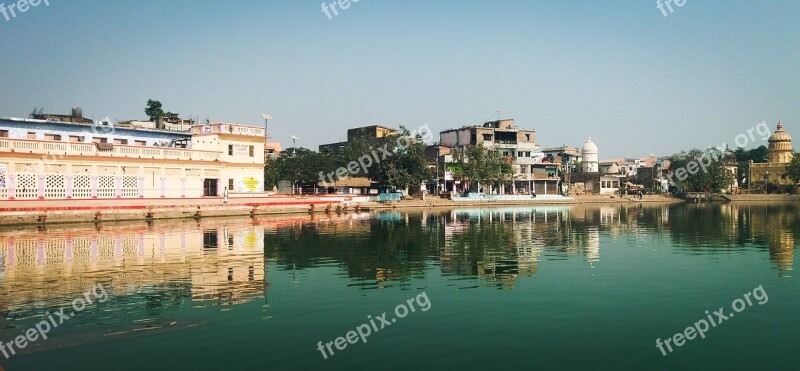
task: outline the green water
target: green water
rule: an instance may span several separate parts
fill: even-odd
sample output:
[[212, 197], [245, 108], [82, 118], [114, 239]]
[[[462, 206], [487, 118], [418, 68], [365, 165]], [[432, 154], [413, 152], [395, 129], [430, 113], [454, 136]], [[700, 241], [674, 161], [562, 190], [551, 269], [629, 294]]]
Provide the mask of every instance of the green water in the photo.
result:
[[[793, 369], [799, 330], [800, 286], [792, 269], [800, 224], [797, 205], [724, 205], [533, 207], [385, 213], [258, 219], [214, 219], [143, 224], [51, 227], [45, 230], [8, 230], [0, 232], [0, 340], [7, 343], [58, 310], [100, 283], [108, 295], [104, 302], [94, 302], [15, 355], [0, 363], [7, 370], [262, 370], [365, 369], [482, 370], [506, 367], [533, 369]], [[664, 356], [656, 344], [706, 317], [705, 310], [732, 313], [731, 303], [761, 286], [768, 298], [762, 306], [755, 300], [738, 314]], [[371, 335], [339, 351], [334, 341], [363, 324], [370, 328]], [[397, 318], [396, 306], [416, 306], [403, 318]], [[386, 312], [391, 324], [383, 329], [375, 318]], [[332, 355], [323, 348], [333, 340]]]

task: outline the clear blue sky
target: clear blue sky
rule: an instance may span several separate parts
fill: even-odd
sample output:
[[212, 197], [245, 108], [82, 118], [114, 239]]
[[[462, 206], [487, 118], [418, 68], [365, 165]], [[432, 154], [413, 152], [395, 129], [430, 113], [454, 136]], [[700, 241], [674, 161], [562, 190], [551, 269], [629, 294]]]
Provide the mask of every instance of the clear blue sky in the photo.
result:
[[142, 119], [147, 98], [160, 99], [166, 110], [221, 121], [260, 124], [259, 113], [271, 113], [270, 134], [287, 147], [291, 133], [300, 137], [299, 145], [316, 149], [317, 144], [343, 140], [348, 127], [375, 124], [416, 127], [426, 122], [435, 130], [481, 123], [497, 117], [514, 118], [521, 127], [535, 128], [541, 145], [580, 145], [591, 135], [599, 145], [601, 158], [669, 153], [728, 142], [763, 120], [773, 127], [779, 119], [800, 140], [800, 1], [729, 1], [689, 0], [665, 18], [654, 1], [392, 1], [362, 0], [330, 19], [321, 11], [321, 1], [125, 1], [51, 0], [7, 22], [0, 14], [0, 116], [25, 116], [36, 106], [58, 114], [78, 105], [92, 118]]

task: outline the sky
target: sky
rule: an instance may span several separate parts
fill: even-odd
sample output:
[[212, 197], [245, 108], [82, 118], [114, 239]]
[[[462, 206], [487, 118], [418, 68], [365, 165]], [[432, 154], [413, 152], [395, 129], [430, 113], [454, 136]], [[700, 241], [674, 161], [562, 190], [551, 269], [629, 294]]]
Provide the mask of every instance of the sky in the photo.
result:
[[[291, 134], [300, 138], [296, 145], [314, 149], [320, 144], [346, 140], [346, 128], [377, 124], [415, 128], [427, 123], [435, 131], [479, 124], [498, 118], [515, 118], [518, 127], [537, 130], [537, 142], [543, 146], [582, 145], [590, 135], [598, 145], [601, 159], [671, 154], [684, 150], [733, 143], [735, 137], [764, 121], [773, 129], [780, 119], [789, 133], [800, 139], [800, 1], [687, 0], [665, 16], [653, 0], [585, 1], [413, 1], [362, 0], [327, 16], [320, 0], [253, 1], [53, 0], [38, 5], [7, 20], [0, 15], [0, 116], [25, 117], [37, 106], [51, 113], [67, 113], [71, 107], [82, 107], [85, 116], [96, 119], [145, 119], [144, 109], [148, 98], [161, 101], [165, 110], [205, 121], [263, 125], [260, 113], [270, 113], [269, 135], [288, 148]], [[747, 146], [766, 144], [759, 139]], [[8, 9], [12, 0], [0, 0]]]

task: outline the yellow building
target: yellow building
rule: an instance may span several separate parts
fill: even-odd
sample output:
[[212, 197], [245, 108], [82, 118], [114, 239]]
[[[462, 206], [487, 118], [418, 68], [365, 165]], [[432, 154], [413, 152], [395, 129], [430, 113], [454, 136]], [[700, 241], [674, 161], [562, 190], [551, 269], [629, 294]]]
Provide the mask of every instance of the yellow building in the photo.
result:
[[794, 156], [794, 153], [791, 136], [784, 130], [783, 125], [779, 122], [776, 130], [768, 139], [769, 144], [768, 151], [768, 163], [750, 163], [750, 171], [749, 180], [750, 184], [768, 179], [770, 183], [776, 183], [782, 185], [789, 185], [793, 184], [786, 171], [787, 166]]
[[182, 285], [188, 288], [194, 301], [207, 301], [237, 304], [264, 297], [267, 288], [264, 252], [264, 227], [249, 221], [233, 220], [216, 221], [173, 221], [152, 227], [141, 224], [119, 224], [109, 228], [90, 226], [60, 226], [45, 233], [32, 229], [4, 230], [0, 235], [0, 304], [0, 310], [9, 311], [25, 309], [37, 302], [52, 302], [84, 292], [102, 282], [112, 295], [123, 295], [133, 293], [144, 287], [156, 287], [168, 284]]
[[230, 196], [263, 192], [263, 174], [265, 155], [265, 135], [263, 127], [224, 123], [193, 125], [189, 131], [180, 132], [164, 130], [117, 127], [105, 124], [93, 124], [26, 119], [0, 118], [0, 200], [36, 200], [126, 198], [194, 198], [223, 196], [226, 187]]

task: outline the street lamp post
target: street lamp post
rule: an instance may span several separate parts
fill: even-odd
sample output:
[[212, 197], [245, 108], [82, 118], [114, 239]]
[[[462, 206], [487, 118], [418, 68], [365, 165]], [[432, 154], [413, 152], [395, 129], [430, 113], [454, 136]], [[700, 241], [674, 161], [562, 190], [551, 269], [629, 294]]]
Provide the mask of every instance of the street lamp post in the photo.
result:
[[[293, 142], [292, 149], [292, 157], [296, 157], [296, 141], [300, 138], [294, 135], [290, 135], [290, 139], [291, 138]], [[295, 191], [298, 189], [297, 183], [297, 179], [293, 180], [293, 194], [297, 194], [299, 192]]]
[[294, 135], [290, 135], [290, 137], [293, 141], [292, 152], [293, 157], [296, 153], [296, 141], [301, 138]]
[[261, 118], [265, 120], [265, 135], [264, 133], [265, 141], [265, 146], [264, 157], [265, 163], [267, 160], [267, 153], [266, 149], [268, 141], [268, 131], [267, 133], [268, 125], [268, 121], [272, 119], [272, 116], [268, 114], [261, 114]]
[[266, 120], [265, 121], [265, 137], [268, 137], [267, 129], [268, 125], [268, 121], [272, 119], [271, 115], [267, 114], [261, 114], [262, 119]]
[[765, 194], [768, 194], [769, 192], [769, 171], [767, 170], [764, 175], [765, 183]]

